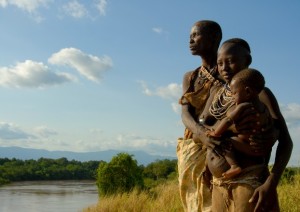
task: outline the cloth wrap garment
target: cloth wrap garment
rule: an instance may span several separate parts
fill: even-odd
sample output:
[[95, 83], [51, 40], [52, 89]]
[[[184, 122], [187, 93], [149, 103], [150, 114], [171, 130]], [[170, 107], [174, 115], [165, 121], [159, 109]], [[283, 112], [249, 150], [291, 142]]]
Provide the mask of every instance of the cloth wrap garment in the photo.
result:
[[[179, 176], [179, 187], [181, 200], [185, 211], [191, 212], [204, 211], [202, 212], [211, 211], [212, 197], [210, 186], [204, 183], [204, 175], [206, 164], [206, 148], [203, 147], [201, 143], [195, 143], [192, 139], [193, 134], [189, 129], [185, 129], [184, 138], [179, 138], [177, 146], [178, 168]], [[209, 96], [211, 87], [215, 84], [220, 82], [213, 77], [214, 73], [216, 73], [216, 69], [209, 72], [202, 66], [196, 69], [191, 75], [189, 82], [189, 87], [180, 100], [180, 105], [189, 104], [192, 108], [193, 117], [197, 120], [202, 112]], [[194, 89], [196, 80], [199, 76], [197, 90]]]

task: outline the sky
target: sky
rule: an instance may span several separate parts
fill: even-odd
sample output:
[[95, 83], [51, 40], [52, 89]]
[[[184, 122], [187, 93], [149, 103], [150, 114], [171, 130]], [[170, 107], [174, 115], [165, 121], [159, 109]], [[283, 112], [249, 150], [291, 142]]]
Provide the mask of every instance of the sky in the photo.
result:
[[298, 66], [300, 43], [300, 2], [296, 0], [286, 1], [259, 1], [217, 0], [204, 1], [155, 0], [151, 1], [131, 0], [0, 0], [0, 46], [1, 50], [0, 65], [0, 147], [13, 146], [28, 148], [82, 152], [100, 151], [112, 149], [124, 151], [142, 150], [150, 154], [176, 156], [177, 138], [182, 137], [184, 129], [180, 115], [180, 107], [178, 103], [182, 90], [182, 78], [185, 72], [195, 69], [201, 64], [200, 57], [192, 56], [189, 50], [189, 35], [192, 25], [199, 20], [214, 20], [221, 25], [223, 32], [223, 41], [237, 36], [248, 41], [251, 47], [253, 61], [251, 67], [260, 70], [265, 76], [266, 86], [270, 88], [276, 97], [286, 121], [294, 144], [294, 149], [289, 165], [300, 165], [300, 101], [299, 86], [300, 72]]

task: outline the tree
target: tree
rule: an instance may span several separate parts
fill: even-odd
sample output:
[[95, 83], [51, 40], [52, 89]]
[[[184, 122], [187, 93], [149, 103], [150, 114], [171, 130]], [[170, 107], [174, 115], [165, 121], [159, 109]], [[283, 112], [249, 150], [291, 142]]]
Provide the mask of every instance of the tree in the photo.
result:
[[97, 183], [99, 195], [109, 195], [117, 193], [122, 193], [131, 191], [135, 187], [142, 188], [143, 186], [142, 169], [138, 166], [137, 161], [133, 159], [133, 156], [126, 153], [119, 153], [118, 155], [113, 157], [109, 163], [103, 162], [100, 163], [97, 172]]
[[165, 159], [163, 160], [158, 160], [154, 162], [151, 163], [144, 168], [144, 175], [146, 178], [150, 178], [154, 180], [162, 179], [167, 179], [169, 175], [175, 173], [176, 175], [177, 164], [177, 160], [173, 160]]

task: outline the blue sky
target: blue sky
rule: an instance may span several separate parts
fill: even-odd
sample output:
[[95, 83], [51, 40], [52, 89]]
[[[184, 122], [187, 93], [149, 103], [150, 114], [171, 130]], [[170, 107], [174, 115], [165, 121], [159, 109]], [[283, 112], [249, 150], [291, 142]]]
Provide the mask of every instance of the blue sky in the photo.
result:
[[193, 69], [200, 65], [200, 58], [191, 55], [188, 48], [190, 29], [196, 21], [206, 19], [218, 21], [223, 30], [223, 41], [233, 37], [245, 38], [251, 46], [253, 61], [251, 67], [258, 69], [264, 74], [268, 86], [275, 94], [287, 123], [295, 145], [290, 165], [300, 165], [300, 146], [298, 142], [300, 135], [300, 86], [298, 82], [300, 76], [298, 68], [300, 38], [300, 1], [219, 1], [215, 0], [207, 1], [191, 0], [187, 1], [167, 0], [144, 1], [140, 0], [123, 1], [117, 0], [0, 0], [0, 45], [2, 52], [0, 59], [0, 146], [16, 146], [52, 150], [65, 150], [81, 152], [112, 149], [123, 150], [143, 150], [151, 154], [170, 155], [175, 156], [177, 138], [183, 135], [183, 127], [177, 102], [181, 92], [182, 77], [185, 72]]

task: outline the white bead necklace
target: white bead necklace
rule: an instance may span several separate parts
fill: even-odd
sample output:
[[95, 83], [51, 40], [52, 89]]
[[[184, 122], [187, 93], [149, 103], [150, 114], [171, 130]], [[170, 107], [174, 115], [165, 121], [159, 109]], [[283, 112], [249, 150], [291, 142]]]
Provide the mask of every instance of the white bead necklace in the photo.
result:
[[210, 114], [219, 120], [225, 117], [227, 112], [235, 103], [233, 100], [232, 94], [228, 85], [226, 83], [216, 94], [209, 109]]

